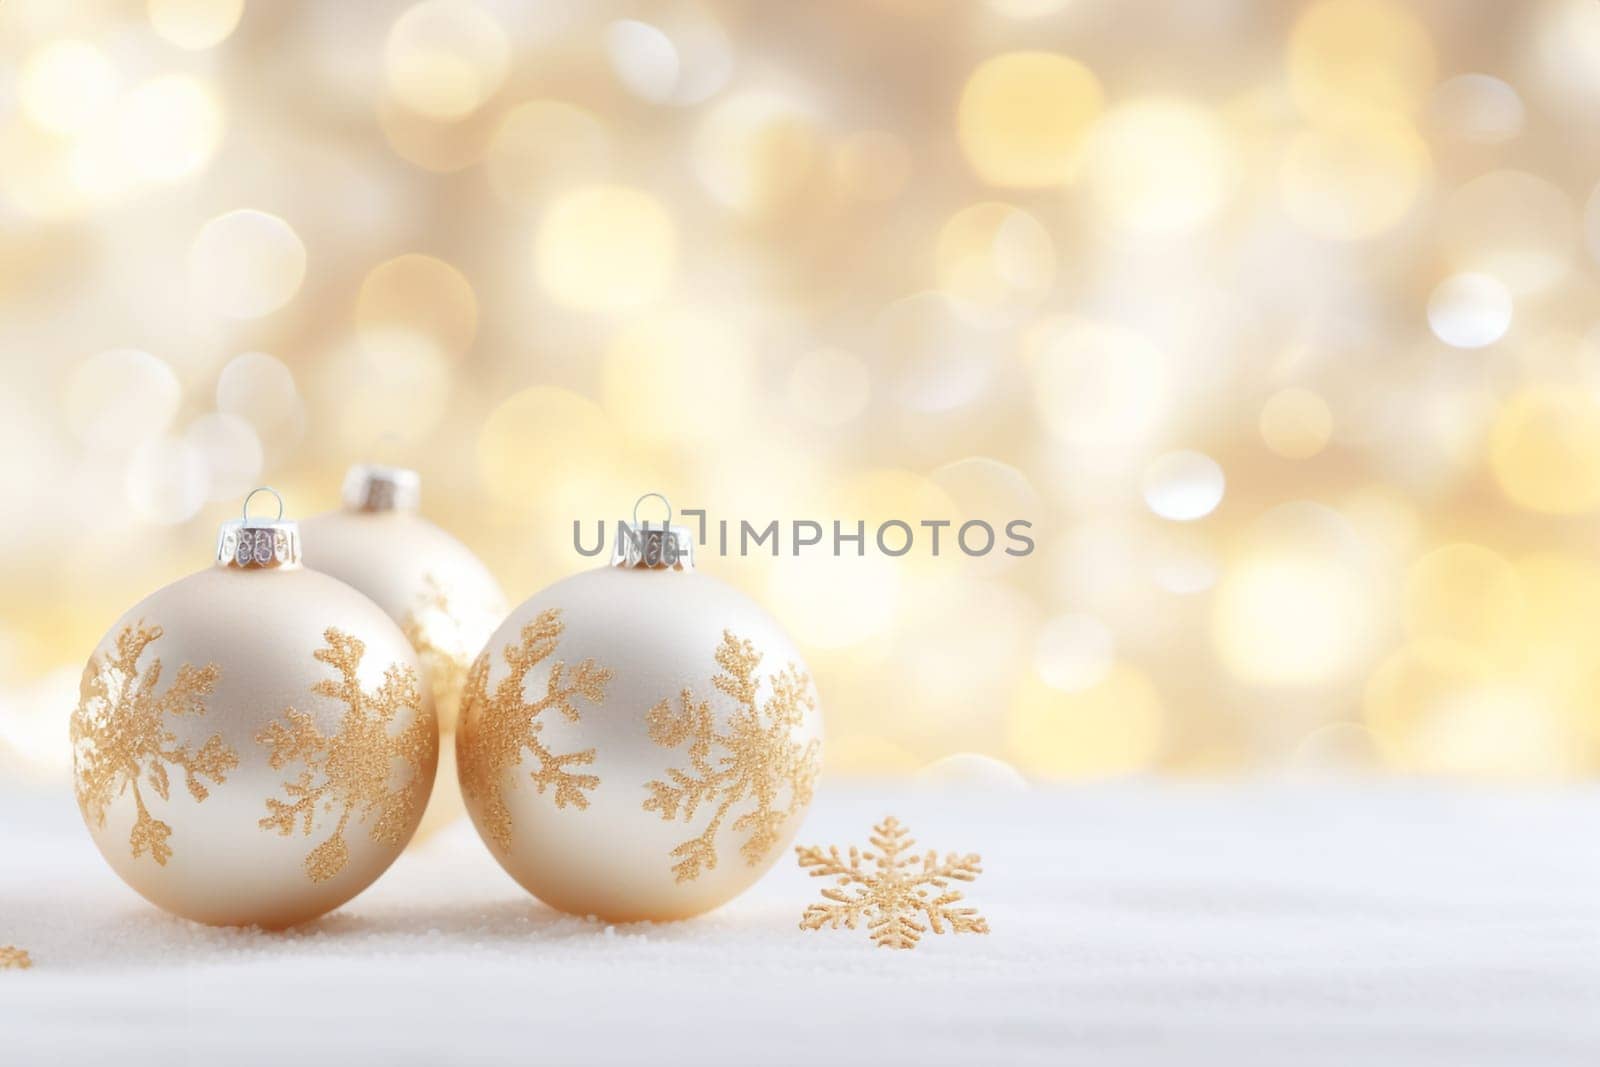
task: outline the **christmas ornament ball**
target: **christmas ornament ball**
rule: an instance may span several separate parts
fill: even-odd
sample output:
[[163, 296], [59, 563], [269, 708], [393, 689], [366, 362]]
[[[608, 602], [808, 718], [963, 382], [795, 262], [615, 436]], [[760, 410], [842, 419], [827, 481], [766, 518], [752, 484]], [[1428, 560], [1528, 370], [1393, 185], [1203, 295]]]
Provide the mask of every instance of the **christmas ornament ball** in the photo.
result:
[[342, 508], [303, 520], [304, 565], [339, 579], [373, 600], [407, 633], [416, 649], [434, 699], [442, 734], [454, 733], [461, 690], [468, 667], [507, 612], [504, 594], [486, 566], [459, 540], [419, 514], [420, 478], [414, 470], [386, 466], [356, 465], [345, 477]]
[[[306, 566], [335, 577], [372, 599], [400, 626], [416, 650], [440, 725], [441, 761], [449, 767], [454, 762], [454, 736], [461, 693], [470, 664], [506, 613], [505, 597], [493, 575], [463, 543], [419, 514], [420, 476], [413, 470], [389, 466], [359, 464], [349, 469], [343, 485], [343, 507], [302, 521]], [[464, 810], [454, 773], [439, 775], [416, 838], [420, 840], [460, 816]]]
[[331, 577], [300, 566], [300, 533], [291, 521], [252, 519], [251, 517], [222, 524], [215, 565], [146, 596], [113, 625], [87, 662], [71, 726], [76, 796], [91, 836], [113, 870], [145, 898], [168, 911], [203, 923], [281, 928], [312, 919], [353, 898], [391, 865], [415, 830], [434, 777], [438, 752], [437, 726], [415, 654], [399, 627], [366, 597]]
[[612, 564], [560, 580], [511, 612], [470, 670], [457, 737], [458, 772], [468, 811], [497, 861], [528, 891], [559, 910], [616, 921], [669, 920], [693, 916], [725, 903], [753, 884], [785, 852], [810, 802], [821, 761], [821, 719], [816, 693], [799, 653], [775, 621], [742, 593], [693, 569], [690, 533], [683, 527], [622, 526]]

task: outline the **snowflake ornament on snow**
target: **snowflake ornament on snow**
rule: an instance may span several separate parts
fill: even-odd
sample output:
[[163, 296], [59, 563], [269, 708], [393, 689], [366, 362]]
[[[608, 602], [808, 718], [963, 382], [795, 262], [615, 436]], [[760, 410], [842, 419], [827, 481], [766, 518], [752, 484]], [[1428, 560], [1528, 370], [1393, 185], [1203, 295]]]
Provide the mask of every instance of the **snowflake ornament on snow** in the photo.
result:
[[918, 857], [910, 852], [916, 843], [895, 816], [890, 816], [875, 827], [871, 842], [876, 851], [862, 851], [851, 845], [847, 860], [834, 845], [826, 850], [813, 846], [796, 848], [799, 865], [815, 877], [837, 877], [837, 886], [821, 890], [828, 903], [810, 903], [799, 924], [802, 930], [856, 928], [865, 917], [869, 935], [879, 948], [914, 949], [924, 933], [989, 933], [988, 923], [974, 908], [953, 906], [964, 898], [961, 893], [948, 887], [952, 881], [971, 882], [981, 873], [980, 855], [948, 853], [942, 863], [933, 849]]

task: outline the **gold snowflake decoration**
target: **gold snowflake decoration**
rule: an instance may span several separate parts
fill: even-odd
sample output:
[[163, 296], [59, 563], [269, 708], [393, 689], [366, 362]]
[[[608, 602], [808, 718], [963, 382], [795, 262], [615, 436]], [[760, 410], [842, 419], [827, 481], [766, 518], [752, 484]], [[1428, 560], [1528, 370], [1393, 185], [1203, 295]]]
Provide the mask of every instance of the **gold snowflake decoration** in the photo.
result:
[[408, 640], [417, 652], [433, 697], [434, 706], [443, 733], [453, 732], [457, 723], [460, 701], [473, 650], [466, 647], [464, 624], [454, 611], [443, 587], [433, 575], [425, 576], [425, 588], [416, 605], [407, 615], [402, 628]]
[[869, 936], [880, 947], [911, 950], [929, 929], [934, 933], [989, 933], [987, 921], [974, 908], [953, 906], [964, 898], [960, 892], [949, 888], [951, 881], [972, 882], [981, 872], [979, 855], [949, 853], [941, 863], [933, 849], [920, 857], [910, 854], [915, 842], [896, 818], [891, 815], [875, 827], [871, 842], [876, 851], [862, 851], [851, 845], [847, 861], [833, 845], [826, 852], [815, 846], [796, 848], [799, 865], [815, 877], [837, 877], [837, 886], [821, 890], [828, 903], [810, 903], [799, 924], [802, 930], [855, 928], [866, 917]]
[[541, 738], [544, 713], [554, 710], [573, 723], [581, 719], [573, 698], [580, 696], [595, 704], [603, 700], [612, 672], [587, 658], [569, 671], [562, 660], [550, 665], [542, 696], [530, 702], [524, 693], [528, 673], [554, 653], [565, 627], [558, 609], [546, 609], [521, 628], [519, 643], [506, 645], [502, 653], [510, 670], [491, 693], [487, 687], [492, 650], [486, 649], [472, 665], [465, 689], [458, 732], [458, 761], [463, 794], [469, 799], [482, 801], [480, 821], [490, 841], [504, 851], [511, 847], [512, 817], [504, 797], [505, 771], [521, 762], [524, 749], [539, 763], [529, 776], [540, 794], [552, 787], [557, 808], [587, 808], [588, 799], [584, 791], [596, 788], [601, 780], [595, 775], [569, 769], [594, 763], [594, 748], [566, 754], [554, 754]]
[[[748, 865], [758, 865], [777, 844], [784, 821], [810, 803], [820, 763], [820, 744], [814, 740], [803, 747], [790, 736], [815, 707], [808, 678], [793, 663], [769, 678], [771, 697], [758, 705], [756, 671], [761, 659], [750, 643], [726, 631], [714, 657], [723, 672], [713, 677], [712, 685], [738, 702], [725, 733], [716, 730], [709, 700], [697, 701], [691, 688], [682, 689], [676, 713], [665, 699], [647, 711], [650, 738], [664, 747], [675, 748], [687, 741], [690, 770], [669, 769], [668, 781], [650, 780], [644, 810], [658, 812], [664, 820], [691, 822], [702, 805], [715, 809], [699, 835], [675, 847], [670, 854], [679, 860], [672, 868], [680, 884], [717, 867], [716, 836], [734, 805], [748, 802], [754, 805], [733, 820], [732, 830], [748, 834], [740, 849]], [[779, 796], [787, 790], [788, 805], [779, 807]]]
[[0, 969], [29, 969], [33, 965], [31, 957], [28, 951], [12, 945], [0, 945]]
[[210, 793], [202, 778], [220, 785], [240, 761], [236, 752], [225, 744], [220, 734], [213, 734], [195, 751], [168, 727], [168, 717], [203, 716], [220, 672], [215, 663], [199, 668], [184, 664], [164, 693], [157, 694], [162, 674], [161, 659], [153, 658], [141, 676], [137, 663], [147, 647], [163, 636], [162, 627], [140, 623], [126, 627], [117, 637], [115, 652], [109, 659], [95, 655], [85, 668], [80, 687], [80, 702], [71, 719], [70, 734], [73, 747], [76, 797], [85, 820], [103, 828], [111, 801], [131, 790], [136, 814], [129, 838], [134, 858], [147, 852], [162, 867], [172, 855], [171, 826], [150, 814], [141, 784], [164, 802], [170, 800], [170, 767], [182, 769], [187, 790], [196, 802], [203, 802]]
[[[401, 844], [425, 802], [437, 753], [437, 736], [430, 718], [423, 712], [415, 669], [402, 663], [389, 666], [377, 691], [367, 694], [360, 685], [359, 670], [365, 643], [332, 627], [324, 631], [325, 646], [313, 655], [336, 670], [340, 678], [319, 680], [311, 692], [341, 701], [346, 708], [336, 733], [326, 737], [316, 726], [312, 716], [291, 707], [258, 734], [255, 741], [270, 749], [269, 766], [276, 771], [297, 763], [303, 768], [297, 778], [282, 783], [287, 799], [267, 798], [268, 813], [257, 825], [290, 837], [298, 825], [303, 836], [311, 836], [318, 807], [339, 817], [333, 832], [307, 855], [303, 865], [312, 882], [322, 882], [340, 873], [350, 858], [344, 834], [351, 819], [369, 823], [368, 834], [373, 841], [389, 845]], [[391, 790], [392, 764], [399, 759], [410, 772], [406, 784]], [[397, 734], [389, 733], [397, 719], [405, 722]]]

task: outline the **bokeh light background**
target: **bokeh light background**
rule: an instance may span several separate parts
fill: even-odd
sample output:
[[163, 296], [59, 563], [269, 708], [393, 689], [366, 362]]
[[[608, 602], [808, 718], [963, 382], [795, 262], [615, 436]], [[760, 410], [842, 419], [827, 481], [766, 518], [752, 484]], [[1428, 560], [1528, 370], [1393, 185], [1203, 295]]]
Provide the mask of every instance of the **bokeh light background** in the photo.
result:
[[426, 512], [482, 552], [516, 599], [577, 568], [570, 522], [615, 517], [651, 488], [728, 520], [1031, 519], [1039, 548], [1031, 557], [704, 558], [704, 568], [749, 590], [795, 632], [825, 698], [833, 772], [908, 775], [958, 753], [992, 756], [1038, 778], [1311, 770], [1556, 780], [1600, 770], [1600, 4], [1592, 0], [974, 0], [324, 3], [250, 0], [5, 0], [0, 5], [0, 472], [0, 774], [64, 778], [65, 728], [85, 653], [129, 603], [208, 562], [215, 525], [253, 484], [274, 483], [301, 516], [332, 506], [346, 464], [377, 459], [422, 470]]

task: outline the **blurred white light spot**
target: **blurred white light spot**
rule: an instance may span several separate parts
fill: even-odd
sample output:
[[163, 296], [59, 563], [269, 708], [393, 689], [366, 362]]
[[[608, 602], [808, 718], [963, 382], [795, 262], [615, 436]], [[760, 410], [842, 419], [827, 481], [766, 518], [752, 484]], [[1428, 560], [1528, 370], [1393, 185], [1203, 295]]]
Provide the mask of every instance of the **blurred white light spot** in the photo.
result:
[[862, 360], [853, 354], [832, 348], [822, 348], [803, 356], [794, 363], [789, 374], [786, 393], [791, 408], [808, 420], [821, 426], [838, 426], [855, 419], [866, 408], [871, 388], [870, 371]]
[[366, 330], [322, 366], [317, 383], [317, 407], [329, 424], [337, 426], [342, 442], [353, 451], [369, 451], [387, 442], [410, 444], [426, 439], [442, 417], [450, 400], [452, 380], [449, 361], [430, 337], [401, 327]]
[[1377, 633], [1379, 585], [1369, 552], [1348, 522], [1334, 510], [1308, 501], [1278, 506], [1255, 523], [1242, 554], [1223, 575], [1213, 598], [1213, 635], [1222, 662], [1241, 680], [1260, 684], [1299, 685], [1326, 682], [1339, 678], [1361, 663]]
[[987, 0], [988, 6], [1000, 15], [1015, 19], [1029, 19], [1042, 17], [1059, 13], [1075, 0]]
[[663, 296], [672, 279], [677, 257], [677, 230], [672, 217], [657, 198], [643, 191], [620, 186], [599, 186], [576, 189], [553, 202], [542, 219], [535, 245], [535, 263], [540, 282], [555, 302], [586, 311], [620, 311], [643, 307]]
[[210, 48], [222, 42], [233, 32], [243, 12], [244, 0], [148, 0], [148, 14], [153, 28], [160, 37], [178, 47], [191, 50]]
[[1536, 13], [1530, 60], [1533, 74], [1551, 88], [1569, 96], [1571, 102], [1592, 105], [1600, 95], [1600, 63], [1595, 60], [1600, 54], [1600, 5], [1586, 0], [1545, 0]]
[[201, 304], [224, 316], [243, 319], [258, 318], [279, 309], [293, 297], [304, 279], [307, 251], [292, 227], [280, 217], [252, 209], [239, 209], [213, 218], [201, 228], [189, 250], [188, 267], [191, 289]]
[[1098, 684], [1108, 676], [1115, 659], [1115, 638], [1109, 629], [1093, 615], [1070, 613], [1053, 618], [1042, 627], [1036, 639], [1034, 662], [1039, 675], [1051, 688], [1071, 692], [1086, 690]]
[[17, 77], [16, 90], [23, 115], [40, 128], [58, 134], [76, 134], [104, 115], [115, 100], [118, 79], [116, 69], [98, 48], [84, 41], [67, 39], [55, 41], [29, 53]]
[[656, 27], [640, 21], [626, 19], [613, 22], [606, 29], [605, 38], [608, 57], [615, 72], [624, 85], [637, 96], [655, 103], [666, 102], [671, 98], [679, 80], [680, 65], [677, 50], [669, 37]]
[[1509, 169], [1487, 173], [1454, 190], [1444, 202], [1436, 226], [1444, 256], [1457, 271], [1488, 274], [1516, 295], [1550, 289], [1569, 274], [1578, 245], [1579, 219], [1566, 191], [1552, 182], [1534, 174]]
[[1165, 454], [1151, 463], [1145, 473], [1143, 491], [1147, 506], [1158, 516], [1177, 521], [1189, 521], [1209, 515], [1220, 504], [1225, 488], [1225, 478], [1221, 467], [1210, 457], [1195, 451], [1184, 450]]
[[611, 168], [612, 144], [608, 130], [594, 114], [563, 101], [538, 98], [518, 105], [505, 115], [490, 142], [484, 166], [494, 190], [512, 204], [525, 209], [540, 206], [544, 195], [559, 187], [605, 176]]
[[715, 200], [736, 211], [756, 215], [769, 211], [790, 200], [806, 182], [818, 152], [819, 133], [810, 111], [798, 101], [775, 92], [749, 91], [721, 100], [704, 118], [693, 144], [692, 163], [699, 180]]
[[203, 453], [194, 443], [181, 438], [161, 437], [141, 444], [131, 455], [125, 477], [125, 492], [129, 503], [136, 514], [145, 520], [160, 524], [177, 524], [193, 517], [205, 503], [209, 481], [209, 473]]
[[941, 229], [936, 252], [936, 265], [941, 291], [956, 300], [963, 313], [978, 323], [1002, 324], [1006, 308], [1034, 303], [1048, 291], [1056, 276], [1056, 252], [1048, 231], [1032, 215], [1001, 202], [985, 202], [963, 209], [950, 218]]
[[987, 793], [1026, 791], [1029, 787], [1027, 780], [1017, 769], [1000, 759], [976, 753], [957, 753], [934, 761], [920, 770], [917, 777], [927, 783], [955, 791], [978, 790]]
[[405, 107], [428, 118], [443, 121], [458, 120], [478, 109], [498, 90], [508, 71], [511, 46], [506, 34], [491, 14], [468, 0], [426, 0], [407, 9], [392, 25], [385, 50], [385, 67], [390, 93]]
[[1478, 348], [1499, 340], [1510, 326], [1513, 309], [1512, 298], [1505, 286], [1490, 276], [1474, 273], [1463, 273], [1446, 278], [1435, 287], [1428, 300], [1427, 315], [1432, 332], [1442, 341], [1457, 348]]
[[1163, 232], [1190, 229], [1213, 216], [1225, 200], [1232, 177], [1232, 164], [1218, 124], [1206, 110], [1181, 98], [1150, 97], [1118, 105], [1095, 124], [1088, 141], [1083, 178], [1100, 216], [1127, 230]]
[[248, 420], [264, 443], [282, 447], [294, 445], [304, 431], [305, 409], [292, 373], [281, 361], [266, 353], [252, 352], [236, 356], [224, 366], [217, 383], [216, 402], [219, 411]]
[[[704, 442], [718, 439], [737, 440], [750, 412], [748, 352], [751, 346], [727, 316], [683, 311], [641, 318], [618, 332], [606, 349], [602, 385], [605, 409], [617, 424], [629, 427], [631, 434], [655, 444]], [[692, 365], [697, 369], [694, 376], [682, 375], [681, 368]]]
[[8, 749], [39, 769], [50, 772], [70, 771], [72, 764], [72, 748], [63, 743], [63, 709], [72, 708], [80, 698], [81, 672], [70, 667], [62, 667], [16, 689], [0, 695], [0, 751]]
[[1161, 352], [1142, 335], [1122, 327], [1064, 315], [1038, 323], [1025, 339], [1025, 356], [1033, 385], [1032, 396], [1044, 425], [1059, 439], [1080, 446], [1128, 444], [1142, 440], [1160, 423], [1170, 403], [1168, 376]]
[[1152, 547], [1152, 556], [1149, 566], [1151, 579], [1158, 588], [1175, 595], [1190, 596], [1209, 590], [1216, 582], [1220, 569], [1215, 553], [1202, 540], [1186, 537], [1174, 537], [1160, 541]]
[[893, 559], [875, 555], [861, 557], [848, 555], [837, 559], [830, 556], [801, 556], [771, 570], [767, 589], [774, 614], [809, 648], [834, 649], [857, 645], [887, 631], [895, 619], [901, 584], [899, 568]]
[[129, 92], [120, 102], [116, 121], [121, 152], [128, 165], [143, 178], [153, 181], [174, 181], [198, 172], [212, 159], [223, 133], [223, 111], [210, 90], [197, 79], [184, 75], [166, 75], [144, 83]]
[[1434, 90], [1432, 105], [1433, 117], [1438, 126], [1460, 140], [1481, 144], [1498, 144], [1511, 140], [1521, 133], [1525, 119], [1524, 106], [1516, 90], [1505, 82], [1487, 74], [1463, 74], [1445, 81]]
[[261, 441], [251, 423], [236, 415], [221, 413], [202, 415], [191, 423], [185, 433], [185, 442], [202, 456], [206, 471], [206, 499], [214, 501], [230, 499], [241, 496], [259, 483], [264, 463]]
[[1264, 403], [1258, 426], [1264, 443], [1274, 453], [1289, 459], [1307, 459], [1320, 453], [1330, 440], [1333, 429], [1333, 413], [1321, 396], [1312, 390], [1291, 386], [1274, 394]]
[[875, 323], [873, 335], [877, 365], [885, 368], [896, 398], [908, 408], [922, 412], [943, 412], [965, 405], [979, 397], [989, 386], [995, 363], [991, 339], [964, 319], [954, 301], [943, 294], [929, 292], [902, 298], [882, 310]]
[[88, 445], [125, 451], [165, 431], [177, 413], [183, 393], [177, 376], [166, 363], [144, 351], [118, 348], [89, 357], [75, 369], [68, 383], [65, 400], [68, 423], [78, 438]]

